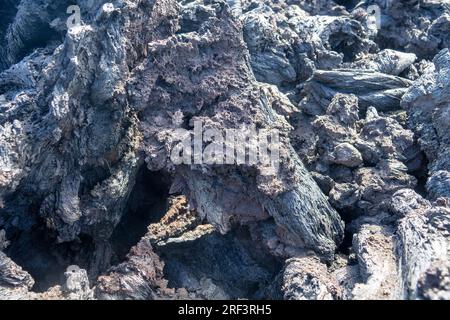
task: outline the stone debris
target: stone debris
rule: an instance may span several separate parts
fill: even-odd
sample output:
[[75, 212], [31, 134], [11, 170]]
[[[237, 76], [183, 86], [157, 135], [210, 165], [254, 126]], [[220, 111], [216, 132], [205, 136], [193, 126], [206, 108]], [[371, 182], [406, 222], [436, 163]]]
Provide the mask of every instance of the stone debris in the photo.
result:
[[[5, 0], [0, 13], [0, 299], [294, 299], [305, 300], [374, 299], [450, 299], [450, 293], [450, 39], [450, 6], [447, 1], [219, 0], [82, 0], [75, 1]], [[266, 140], [246, 135], [255, 131], [277, 133]], [[226, 139], [232, 131], [237, 144]], [[265, 147], [277, 147], [262, 155]], [[196, 138], [200, 133], [202, 146], [198, 146]], [[242, 146], [247, 154], [239, 158]]]

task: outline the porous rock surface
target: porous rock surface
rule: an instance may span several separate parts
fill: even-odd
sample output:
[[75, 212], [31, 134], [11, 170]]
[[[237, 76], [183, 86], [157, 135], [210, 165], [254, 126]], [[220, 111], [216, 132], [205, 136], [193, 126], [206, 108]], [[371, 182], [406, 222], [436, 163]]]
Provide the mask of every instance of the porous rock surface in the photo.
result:
[[[73, 1], [29, 0], [3, 0], [0, 23], [0, 299], [387, 299], [450, 299], [450, 52], [450, 6], [443, 1], [429, 0], [418, 1], [244, 0], [77, 0], [80, 23], [67, 25]], [[174, 163], [171, 155], [181, 136], [195, 136], [199, 121], [205, 130], [254, 128], [277, 131], [280, 160], [277, 170], [263, 163]], [[381, 12], [375, 25], [369, 9], [375, 6]]]

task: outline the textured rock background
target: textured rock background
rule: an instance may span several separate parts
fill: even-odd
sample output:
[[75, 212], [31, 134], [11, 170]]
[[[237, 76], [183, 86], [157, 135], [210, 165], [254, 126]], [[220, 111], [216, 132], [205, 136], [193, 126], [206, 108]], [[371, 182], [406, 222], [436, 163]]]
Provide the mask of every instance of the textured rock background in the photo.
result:
[[[2, 0], [0, 19], [0, 299], [448, 299], [450, 295], [450, 64], [450, 6], [444, 0], [400, 1], [254, 0], [118, 0], [109, 2], [100, 0]], [[179, 129], [193, 136], [195, 121], [201, 121], [205, 129], [239, 129], [243, 125], [279, 132], [280, 169], [275, 171], [262, 164], [174, 164], [170, 158]], [[80, 24], [67, 29], [68, 6], [77, 5], [80, 10]], [[377, 5], [381, 13], [377, 29], [367, 8]]]

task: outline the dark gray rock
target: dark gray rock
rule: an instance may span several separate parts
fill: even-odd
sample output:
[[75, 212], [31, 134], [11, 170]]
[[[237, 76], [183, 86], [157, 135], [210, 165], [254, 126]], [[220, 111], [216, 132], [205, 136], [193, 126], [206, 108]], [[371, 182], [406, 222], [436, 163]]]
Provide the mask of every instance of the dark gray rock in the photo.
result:
[[305, 97], [299, 102], [299, 109], [310, 115], [320, 115], [328, 106], [335, 94], [339, 93], [356, 95], [360, 103], [361, 109], [366, 110], [370, 106], [374, 107], [379, 111], [391, 111], [400, 109], [400, 101], [407, 89], [412, 83], [408, 80], [403, 78], [368, 70], [358, 69], [340, 69], [328, 71], [322, 70], [317, 70], [312, 77], [305, 85], [304, 93]]
[[[450, 204], [449, 147], [450, 56], [449, 51], [450, 9], [445, 2], [433, 0], [416, 1], [248, 0], [98, 0], [58, 1], [4, 0], [0, 13], [0, 299], [390, 299], [447, 299], [449, 288], [449, 208]], [[279, 161], [244, 161], [237, 163], [187, 161], [194, 141], [187, 139], [210, 131], [240, 130], [239, 137], [254, 129], [277, 131], [267, 142], [249, 140], [248, 151], [259, 151], [266, 144], [277, 146]], [[213, 149], [222, 139], [214, 134], [193, 154]], [[72, 3], [80, 14], [79, 25], [66, 24]], [[183, 151], [184, 162], [172, 158], [182, 139], [188, 142]], [[373, 23], [373, 14], [367, 10], [372, 4], [380, 9], [379, 25]], [[210, 158], [223, 154], [215, 149]]]
[[433, 199], [440, 197], [450, 197], [450, 181], [449, 177], [450, 163], [450, 138], [448, 133], [450, 130], [449, 118], [450, 108], [450, 79], [449, 75], [450, 67], [450, 52], [446, 49], [440, 52], [433, 60], [435, 67], [434, 69], [429, 69], [424, 75], [414, 82], [414, 84], [407, 92], [403, 98], [402, 102], [402, 106], [408, 113], [409, 125], [418, 137], [418, 142], [428, 157], [430, 175], [427, 184], [427, 188]]

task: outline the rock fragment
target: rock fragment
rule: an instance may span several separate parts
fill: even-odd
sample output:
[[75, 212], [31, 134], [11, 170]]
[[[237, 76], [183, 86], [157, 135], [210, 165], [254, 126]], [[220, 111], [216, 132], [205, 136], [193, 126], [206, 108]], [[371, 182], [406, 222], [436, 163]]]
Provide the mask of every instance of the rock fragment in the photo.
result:
[[[5, 0], [0, 13], [0, 299], [363, 299], [449, 299], [449, 225], [450, 188], [449, 163], [450, 7], [445, 1], [359, 1], [307, 0], [154, 0], [78, 1], [79, 23], [67, 24], [69, 1], [32, 0]], [[248, 139], [250, 152], [276, 145], [277, 151], [261, 157], [264, 161], [222, 162], [217, 148], [221, 136], [206, 134], [240, 129], [239, 138], [255, 130], [277, 132], [265, 142]], [[183, 137], [182, 161], [173, 161], [173, 152]], [[368, 6], [378, 6], [382, 14], [375, 24]], [[200, 161], [194, 140], [189, 139], [201, 133]]]
[[348, 143], [343, 143], [336, 146], [333, 151], [331, 155], [331, 161], [334, 163], [343, 165], [349, 167], [356, 167], [362, 164], [363, 160], [361, 155], [359, 151], [352, 145]]
[[[397, 228], [397, 237], [396, 245], [399, 257], [399, 266], [401, 273], [403, 288], [403, 298], [415, 299], [419, 298], [419, 286], [420, 288], [422, 297], [438, 297], [446, 294], [445, 284], [448, 280], [447, 276], [448, 272], [449, 248], [449, 209], [447, 205], [443, 207], [436, 204], [432, 204], [417, 194], [412, 190], [404, 189], [395, 193], [392, 199], [392, 210], [401, 216]], [[442, 281], [436, 282], [431, 281], [436, 273], [442, 274]], [[438, 264], [439, 270], [435, 269]]]
[[282, 290], [284, 299], [293, 300], [334, 300], [339, 299], [341, 295], [340, 288], [336, 281], [328, 272], [326, 265], [322, 264], [317, 257], [303, 257], [299, 258], [292, 258], [287, 260], [285, 268], [281, 276], [282, 278]]

